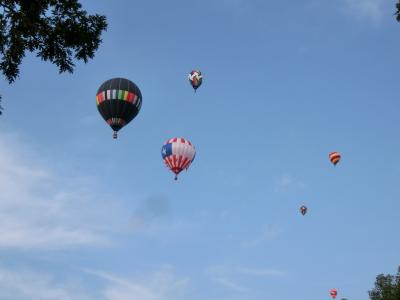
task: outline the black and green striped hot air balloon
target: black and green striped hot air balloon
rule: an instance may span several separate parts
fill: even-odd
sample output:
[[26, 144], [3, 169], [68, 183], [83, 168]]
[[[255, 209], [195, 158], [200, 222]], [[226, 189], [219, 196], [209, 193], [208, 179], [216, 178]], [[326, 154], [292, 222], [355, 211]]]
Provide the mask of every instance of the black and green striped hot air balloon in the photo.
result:
[[120, 78], [114, 78], [104, 82], [97, 91], [96, 98], [97, 107], [102, 117], [113, 130], [113, 138], [117, 138], [117, 132], [135, 118], [139, 112], [142, 104], [142, 95], [137, 85], [128, 79]]

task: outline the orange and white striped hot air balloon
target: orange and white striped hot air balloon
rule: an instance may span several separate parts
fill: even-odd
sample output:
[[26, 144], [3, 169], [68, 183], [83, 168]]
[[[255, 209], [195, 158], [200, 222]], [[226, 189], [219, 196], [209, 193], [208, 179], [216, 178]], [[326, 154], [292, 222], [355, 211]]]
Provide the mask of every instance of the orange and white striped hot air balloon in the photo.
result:
[[329, 154], [329, 158], [332, 164], [336, 165], [340, 160], [341, 158], [341, 156], [339, 152], [333, 152]]

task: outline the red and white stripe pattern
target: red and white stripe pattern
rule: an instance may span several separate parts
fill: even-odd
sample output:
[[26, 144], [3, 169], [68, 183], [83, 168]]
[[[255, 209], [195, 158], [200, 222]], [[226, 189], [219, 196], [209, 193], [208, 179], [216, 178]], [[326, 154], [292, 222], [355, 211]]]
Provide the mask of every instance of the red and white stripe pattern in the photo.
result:
[[334, 288], [330, 290], [330, 294], [333, 299], [335, 299], [337, 297], [337, 293], [338, 294], [336, 289]]
[[183, 170], [189, 168], [194, 159], [195, 155], [195, 148], [189, 140], [182, 138], [173, 138], [166, 141], [163, 148], [166, 151], [164, 159], [164, 162], [169, 169], [177, 175]]

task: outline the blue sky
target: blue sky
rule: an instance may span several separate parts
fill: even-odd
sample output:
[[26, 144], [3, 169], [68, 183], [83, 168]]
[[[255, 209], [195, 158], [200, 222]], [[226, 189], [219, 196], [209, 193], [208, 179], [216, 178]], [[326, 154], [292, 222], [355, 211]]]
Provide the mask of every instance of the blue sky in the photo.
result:
[[[74, 74], [58, 74], [56, 67], [29, 55], [24, 59], [19, 80], [13, 86], [2, 81], [1, 90], [5, 111], [0, 120], [0, 299], [75, 300], [156, 300], [185, 299], [202, 300], [329, 299], [329, 289], [336, 287], [339, 292], [338, 298], [367, 299], [377, 273], [394, 273], [399, 264], [400, 241], [397, 237], [400, 226], [399, 151], [398, 55], [400, 47], [400, 25], [394, 19], [394, 1], [372, 0], [307, 0], [286, 2], [253, 0], [157, 1], [83, 1], [85, 9], [107, 15], [109, 26], [95, 58], [85, 65], [78, 62]], [[95, 103], [95, 93], [102, 82], [113, 77], [127, 77], [138, 85], [143, 93], [143, 106], [137, 118], [120, 131], [118, 140], [113, 140], [111, 131], [98, 114]], [[159, 150], [166, 139], [180, 135], [192, 141], [198, 151], [194, 163], [176, 182], [163, 164]], [[187, 73], [197, 68], [204, 73], [204, 83], [195, 95], [187, 80]], [[343, 160], [335, 169], [327, 159], [330, 151], [341, 151]], [[309, 213], [303, 218], [297, 209], [303, 204], [309, 207]]]

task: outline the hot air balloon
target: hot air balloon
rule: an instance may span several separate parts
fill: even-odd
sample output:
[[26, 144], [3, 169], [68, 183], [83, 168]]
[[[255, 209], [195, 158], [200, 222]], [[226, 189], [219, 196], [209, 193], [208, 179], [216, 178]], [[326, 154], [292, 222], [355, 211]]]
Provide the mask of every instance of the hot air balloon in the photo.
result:
[[308, 208], [306, 206], [302, 205], [300, 208], [300, 211], [303, 216], [307, 213]]
[[113, 138], [117, 138], [117, 132], [135, 118], [139, 112], [142, 104], [142, 94], [138, 87], [130, 80], [122, 78], [114, 78], [104, 82], [97, 91], [96, 98], [97, 107], [102, 117], [113, 130]]
[[334, 288], [330, 290], [330, 294], [333, 299], [335, 299], [337, 296], [337, 290]]
[[341, 157], [340, 153], [338, 152], [333, 152], [329, 154], [329, 158], [332, 164], [333, 163], [336, 167], [336, 164], [340, 161]]
[[162, 157], [166, 165], [175, 175], [175, 180], [177, 180], [179, 174], [183, 169], [187, 170], [193, 161], [195, 157], [195, 148], [189, 140], [182, 138], [173, 138], [166, 141], [161, 150]]
[[188, 76], [188, 78], [195, 92], [196, 92], [197, 88], [199, 88], [202, 83], [202, 79], [203, 77], [200, 71], [198, 70], [192, 70]]

